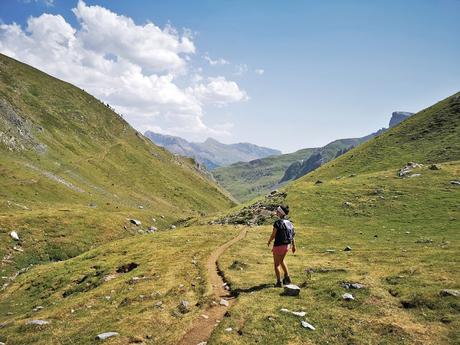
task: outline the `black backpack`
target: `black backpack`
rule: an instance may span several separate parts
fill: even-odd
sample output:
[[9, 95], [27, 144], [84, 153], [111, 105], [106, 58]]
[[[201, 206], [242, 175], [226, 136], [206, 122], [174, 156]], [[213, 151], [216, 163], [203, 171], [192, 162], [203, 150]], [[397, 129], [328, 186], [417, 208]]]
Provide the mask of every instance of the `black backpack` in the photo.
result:
[[278, 221], [278, 229], [280, 232], [281, 243], [284, 244], [291, 244], [295, 235], [295, 232], [293, 224], [288, 220], [286, 219], [282, 219]]

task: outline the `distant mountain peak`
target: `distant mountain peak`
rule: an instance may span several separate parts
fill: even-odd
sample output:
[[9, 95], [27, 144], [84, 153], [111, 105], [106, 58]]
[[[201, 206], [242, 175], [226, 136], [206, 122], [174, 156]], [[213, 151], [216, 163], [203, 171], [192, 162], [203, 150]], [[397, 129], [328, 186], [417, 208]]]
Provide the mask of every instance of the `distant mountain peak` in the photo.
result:
[[207, 168], [211, 170], [221, 166], [226, 166], [238, 162], [247, 162], [252, 160], [266, 157], [281, 154], [281, 151], [248, 143], [224, 144], [213, 138], [209, 137], [203, 142], [189, 142], [183, 138], [159, 134], [147, 130], [144, 135], [156, 144], [165, 148], [169, 151], [180, 155], [195, 158], [199, 163], [204, 164]]
[[414, 114], [415, 113], [403, 111], [396, 111], [392, 113], [392, 116], [390, 120], [389, 125], [390, 128], [395, 126], [406, 119]]

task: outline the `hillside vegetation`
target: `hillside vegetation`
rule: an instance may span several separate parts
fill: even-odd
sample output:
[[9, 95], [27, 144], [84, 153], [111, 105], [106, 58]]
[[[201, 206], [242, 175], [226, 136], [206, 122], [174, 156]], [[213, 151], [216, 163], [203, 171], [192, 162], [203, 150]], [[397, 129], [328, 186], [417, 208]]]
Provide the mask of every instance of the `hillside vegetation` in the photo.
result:
[[[226, 209], [234, 204], [220, 189], [199, 170], [193, 160], [176, 157], [153, 144], [132, 128], [109, 107], [82, 90], [0, 54], [0, 255], [3, 259], [1, 279], [6, 283], [10, 274], [33, 263], [62, 260], [72, 257], [101, 243], [146, 231], [150, 225], [163, 230], [181, 219]], [[20, 241], [14, 241], [10, 236], [11, 230], [19, 233]], [[143, 222], [139, 227], [129, 222], [134, 218]]]
[[[291, 217], [297, 229], [297, 254], [288, 253], [287, 260], [294, 282], [303, 287], [299, 297], [280, 296], [282, 290], [266, 287], [267, 283], [274, 282], [271, 253], [266, 244], [272, 227], [256, 227], [249, 233], [245, 243], [238, 243], [221, 257], [219, 264], [233, 291], [240, 292], [239, 302], [234, 306], [231, 317], [225, 319], [214, 332], [209, 344], [301, 344], [458, 344], [460, 340], [460, 299], [445, 291], [460, 291], [460, 210], [460, 203], [459, 98], [457, 94], [421, 112], [392, 129], [286, 186], [287, 202], [291, 208]], [[425, 164], [415, 168], [404, 178], [398, 176], [398, 171], [409, 161]], [[280, 310], [306, 311], [306, 317], [298, 317]], [[305, 319], [317, 329], [312, 331], [302, 327], [300, 321]], [[360, 283], [363, 289], [346, 289], [346, 283]], [[352, 293], [354, 300], [344, 301], [343, 293]], [[431, 163], [438, 163], [436, 167], [431, 167]]]

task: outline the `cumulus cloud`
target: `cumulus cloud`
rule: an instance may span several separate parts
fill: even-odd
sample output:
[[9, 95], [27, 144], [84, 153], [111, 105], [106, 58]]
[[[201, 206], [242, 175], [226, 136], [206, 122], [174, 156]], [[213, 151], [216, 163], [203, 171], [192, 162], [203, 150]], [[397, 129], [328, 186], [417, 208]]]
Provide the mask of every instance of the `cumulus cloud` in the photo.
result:
[[[74, 28], [60, 15], [43, 14], [38, 17], [29, 17], [25, 30], [16, 24], [0, 24], [0, 52], [39, 68], [52, 75], [75, 84], [109, 103], [133, 125], [140, 130], [152, 128], [173, 134], [220, 135], [228, 134], [229, 125], [209, 127], [203, 121], [206, 106], [212, 104], [222, 106], [235, 102], [247, 100], [249, 96], [233, 81], [227, 80], [223, 77], [209, 78], [203, 83], [202, 71], [191, 68], [190, 61], [196, 50], [192, 34], [187, 30], [180, 32], [171, 26], [161, 28], [151, 22], [144, 25], [138, 25], [131, 18], [117, 14], [101, 6], [89, 6], [80, 0], [73, 11], [79, 23], [79, 28]], [[188, 86], [178, 82], [179, 78], [188, 81]]]
[[265, 72], [265, 70], [263, 69], [255, 69], [255, 71], [254, 72], [259, 75], [263, 75]]
[[189, 93], [193, 95], [203, 103], [213, 103], [220, 106], [224, 105], [228, 103], [244, 101], [249, 100], [248, 96], [245, 91], [241, 90], [238, 86], [236, 82], [232, 81], [228, 81], [225, 77], [220, 76], [218, 77], [212, 77], [208, 78], [206, 85], [202, 83], [188, 89]]

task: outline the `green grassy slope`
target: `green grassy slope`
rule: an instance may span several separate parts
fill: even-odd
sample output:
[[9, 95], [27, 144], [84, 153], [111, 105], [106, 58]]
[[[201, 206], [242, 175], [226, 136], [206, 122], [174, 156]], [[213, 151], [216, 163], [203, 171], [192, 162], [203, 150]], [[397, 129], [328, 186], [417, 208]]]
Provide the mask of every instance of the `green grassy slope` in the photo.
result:
[[[105, 244], [74, 258], [61, 262], [36, 266], [16, 278], [6, 290], [0, 293], [0, 341], [10, 345], [35, 344], [94, 344], [96, 335], [105, 332], [114, 331], [121, 335], [107, 341], [108, 344], [127, 344], [132, 343], [155, 344], [176, 344], [194, 319], [200, 317], [211, 302], [205, 267], [207, 258], [212, 250], [237, 235], [240, 230], [234, 227], [213, 227], [199, 228], [192, 227], [183, 229], [124, 239]], [[41, 326], [26, 325], [28, 320], [39, 319], [49, 321], [49, 325]], [[117, 272], [118, 268], [133, 263], [139, 265], [128, 272]], [[178, 307], [182, 300], [189, 302], [189, 312], [181, 313]], [[43, 309], [34, 311], [37, 306]]]
[[[274, 280], [271, 252], [266, 243], [271, 231], [270, 227], [259, 227], [250, 232], [246, 242], [237, 244], [221, 257], [219, 264], [234, 290], [243, 290], [231, 316], [221, 323], [208, 344], [269, 344], [275, 342], [282, 344], [422, 344], [458, 344], [460, 340], [460, 303], [458, 297], [441, 295], [443, 289], [460, 289], [460, 207], [460, 187], [449, 181], [460, 179], [459, 130], [459, 114], [458, 95], [454, 95], [418, 114], [378, 137], [288, 185], [285, 189], [297, 232], [298, 253], [289, 253], [287, 259], [295, 283], [304, 286], [299, 298], [280, 297], [281, 290], [272, 288], [256, 289]], [[417, 176], [406, 178], [397, 177], [397, 171], [407, 160], [420, 163], [441, 162], [439, 170], [431, 170], [428, 164], [413, 171]], [[342, 282], [358, 282], [364, 284], [365, 289], [347, 290], [342, 286]], [[306, 316], [301, 318], [281, 312], [281, 308], [306, 311]], [[300, 320], [307, 320], [317, 328], [314, 332], [301, 327]], [[355, 300], [347, 302], [342, 299], [342, 294], [353, 293]], [[243, 270], [233, 269], [235, 259], [243, 263]], [[344, 251], [345, 246], [350, 246], [352, 251]], [[233, 332], [224, 331], [232, 326]], [[324, 181], [319, 184], [314, 183], [319, 179]]]
[[460, 93], [457, 93], [414, 115], [393, 128], [374, 138], [313, 172], [308, 175], [307, 180], [318, 178], [333, 178], [343, 175], [370, 172], [401, 167], [407, 162], [432, 163], [456, 160], [460, 160]]
[[250, 200], [271, 190], [277, 187], [279, 182], [286, 170], [292, 162], [308, 158], [315, 150], [314, 148], [307, 148], [288, 154], [268, 157], [247, 162], [239, 162], [226, 167], [216, 168], [212, 173], [216, 180], [238, 200], [242, 202]]
[[[8, 276], [12, 271], [33, 263], [50, 260], [55, 261], [71, 257], [100, 243], [134, 234], [150, 225], [163, 229], [180, 219], [225, 209], [233, 205], [232, 201], [196, 167], [192, 160], [175, 157], [163, 149], [156, 146], [137, 132], [108, 107], [84, 91], [0, 54], [0, 255], [2, 259], [2, 276]], [[19, 243], [13, 241], [8, 234], [15, 229], [21, 238]], [[140, 219], [143, 224], [139, 226], [130, 225], [129, 218]]]

